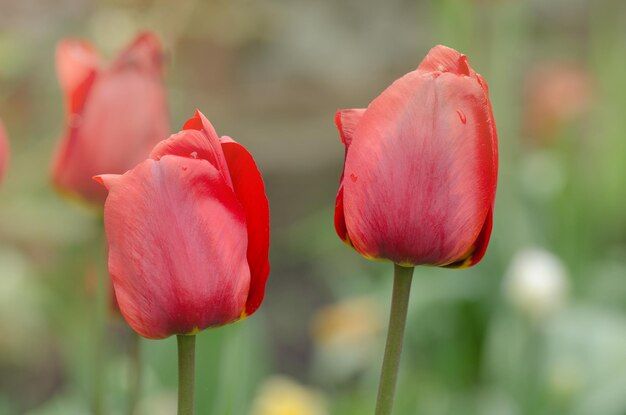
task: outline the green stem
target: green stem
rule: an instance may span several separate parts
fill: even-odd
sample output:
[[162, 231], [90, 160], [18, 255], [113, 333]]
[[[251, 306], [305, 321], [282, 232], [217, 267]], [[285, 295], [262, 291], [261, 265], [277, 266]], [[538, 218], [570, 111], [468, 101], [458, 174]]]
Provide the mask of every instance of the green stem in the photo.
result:
[[141, 387], [141, 359], [140, 336], [133, 330], [129, 330], [129, 357], [130, 361], [129, 374], [129, 398], [128, 415], [135, 415], [140, 397]]
[[193, 415], [194, 411], [195, 368], [195, 345], [196, 335], [177, 335], [178, 349], [178, 415]]
[[95, 327], [93, 353], [93, 382], [92, 411], [94, 415], [101, 415], [105, 413], [104, 406], [104, 392], [106, 371], [107, 349], [107, 319], [109, 291], [109, 281], [108, 270], [106, 262], [106, 238], [103, 231], [98, 237], [99, 241], [99, 248], [96, 252], [98, 265], [97, 270], [97, 282], [95, 304]]
[[414, 267], [404, 267], [394, 264], [394, 281], [393, 292], [388, 332], [380, 381], [375, 415], [390, 415], [392, 411], [396, 387], [407, 313], [412, 278]]

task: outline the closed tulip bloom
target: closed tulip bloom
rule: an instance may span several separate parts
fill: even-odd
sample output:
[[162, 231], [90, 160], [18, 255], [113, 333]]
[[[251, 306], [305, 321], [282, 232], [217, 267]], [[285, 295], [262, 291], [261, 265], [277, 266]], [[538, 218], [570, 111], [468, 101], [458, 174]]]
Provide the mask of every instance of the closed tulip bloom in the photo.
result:
[[398, 79], [364, 109], [339, 110], [336, 115], [336, 123], [346, 150], [344, 170], [336, 201], [335, 224], [338, 236], [366, 258], [387, 259], [403, 266], [428, 265], [452, 267], [467, 267], [478, 263], [485, 253], [491, 232], [497, 173], [497, 136], [486, 81], [472, 69], [465, 55], [444, 46], [435, 46], [416, 70]]
[[4, 178], [5, 173], [8, 166], [9, 156], [9, 147], [7, 135], [1, 120], [0, 121], [0, 181]]
[[66, 100], [66, 131], [57, 149], [53, 164], [53, 181], [61, 191], [100, 206], [106, 198], [106, 190], [92, 180], [93, 175], [105, 173], [124, 173], [146, 158], [154, 146], [170, 134], [166, 98], [162, 82], [163, 72], [162, 66], [163, 52], [159, 41], [153, 34], [145, 33], [137, 37], [108, 67], [102, 67], [96, 51], [86, 42], [78, 40], [65, 40], [58, 45], [56, 58], [58, 77]]
[[174, 334], [193, 334], [208, 327], [221, 326], [252, 314], [261, 304], [269, 271], [268, 253], [269, 245], [269, 209], [261, 176], [252, 157], [245, 148], [228, 137], [218, 137], [210, 122], [199, 112], [184, 125], [184, 130], [157, 144], [148, 158], [123, 175], [103, 175], [96, 177], [109, 191], [104, 208], [104, 220], [109, 249], [109, 269], [120, 310], [131, 327], [144, 337], [155, 339], [164, 338]]

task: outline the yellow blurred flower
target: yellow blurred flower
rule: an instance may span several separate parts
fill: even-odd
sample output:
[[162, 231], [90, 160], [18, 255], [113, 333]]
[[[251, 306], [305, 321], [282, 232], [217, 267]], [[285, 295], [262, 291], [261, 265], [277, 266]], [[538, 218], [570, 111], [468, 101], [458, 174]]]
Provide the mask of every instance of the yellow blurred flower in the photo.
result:
[[382, 312], [378, 303], [373, 298], [360, 297], [346, 299], [323, 308], [314, 316], [311, 329], [319, 372], [327, 378], [331, 378], [335, 380], [345, 380], [362, 369], [370, 368], [371, 359], [378, 357], [378, 349], [381, 344], [379, 335], [383, 327], [383, 321]]
[[250, 415], [328, 415], [325, 402], [320, 393], [302, 385], [289, 378], [281, 376], [276, 376], [265, 381], [261, 387], [258, 394], [253, 403]]
[[335, 346], [348, 347], [356, 345], [366, 338], [376, 337], [382, 327], [379, 305], [372, 299], [362, 297], [348, 299], [325, 307], [318, 311], [312, 322], [312, 330], [313, 338], [317, 345], [324, 347], [331, 347]]

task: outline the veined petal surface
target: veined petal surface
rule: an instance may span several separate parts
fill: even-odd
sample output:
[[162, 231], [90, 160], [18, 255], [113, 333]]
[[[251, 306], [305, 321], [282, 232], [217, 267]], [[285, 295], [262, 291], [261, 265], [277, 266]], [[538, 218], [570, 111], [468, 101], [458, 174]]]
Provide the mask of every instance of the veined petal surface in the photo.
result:
[[246, 257], [248, 242], [245, 211], [232, 190], [224, 181], [215, 167], [206, 161], [167, 155], [158, 160], [148, 159], [121, 177], [104, 176], [100, 179], [111, 188], [104, 209], [107, 236], [109, 243], [109, 268], [121, 312], [132, 327], [143, 336], [155, 339], [167, 337], [174, 334], [191, 334], [208, 327], [226, 324], [239, 319], [246, 303], [250, 286], [250, 272]]

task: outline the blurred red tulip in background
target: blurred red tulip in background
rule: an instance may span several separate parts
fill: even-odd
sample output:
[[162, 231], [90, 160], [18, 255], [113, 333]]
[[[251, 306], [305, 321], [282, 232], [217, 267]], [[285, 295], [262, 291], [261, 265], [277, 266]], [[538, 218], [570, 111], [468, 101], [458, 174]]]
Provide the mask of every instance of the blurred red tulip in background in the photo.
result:
[[560, 62], [542, 62], [530, 70], [525, 80], [524, 109], [524, 131], [538, 144], [548, 144], [552, 140], [556, 139], [562, 127], [582, 116], [593, 107], [593, 84], [591, 75], [583, 66], [579, 65]]
[[3, 179], [7, 169], [9, 160], [9, 147], [7, 135], [2, 122], [0, 119], [0, 180]]
[[269, 208], [261, 176], [252, 157], [245, 148], [228, 137], [219, 137], [208, 120], [199, 112], [186, 123], [183, 130], [158, 144], [147, 159], [123, 175], [107, 174], [95, 177], [110, 190], [104, 209], [104, 219], [109, 248], [109, 268], [120, 309], [130, 326], [143, 336], [156, 339], [176, 334], [193, 334], [208, 327], [223, 325], [252, 314], [261, 304], [269, 271]]
[[106, 190], [91, 179], [95, 175], [105, 173], [124, 173], [146, 158], [154, 145], [169, 135], [169, 121], [165, 91], [162, 83], [163, 71], [162, 67], [163, 53], [159, 40], [149, 32], [139, 35], [107, 68], [102, 68], [96, 51], [86, 42], [78, 40], [64, 40], [57, 47], [57, 72], [66, 102], [66, 130], [57, 150], [53, 164], [53, 181], [61, 191], [95, 204], [102, 204], [106, 196]]
[[337, 112], [336, 123], [346, 150], [344, 170], [336, 201], [335, 224], [338, 235], [365, 257], [390, 260], [404, 266], [427, 265], [462, 267], [474, 265], [483, 257], [490, 237], [497, 176], [497, 134], [485, 80], [471, 68], [465, 55], [444, 46], [435, 46], [416, 70], [397, 80], [369, 105], [367, 109], [341, 110]]

